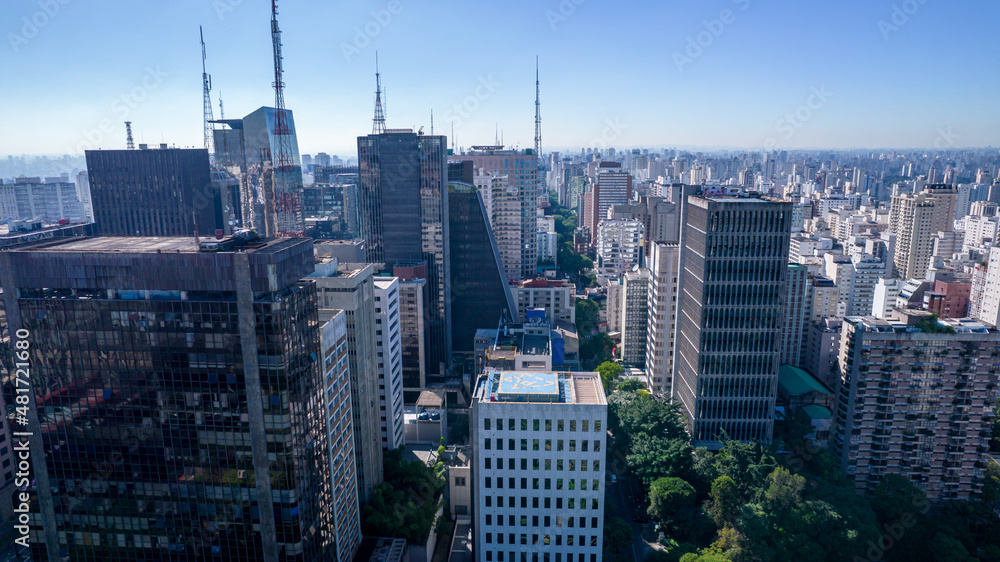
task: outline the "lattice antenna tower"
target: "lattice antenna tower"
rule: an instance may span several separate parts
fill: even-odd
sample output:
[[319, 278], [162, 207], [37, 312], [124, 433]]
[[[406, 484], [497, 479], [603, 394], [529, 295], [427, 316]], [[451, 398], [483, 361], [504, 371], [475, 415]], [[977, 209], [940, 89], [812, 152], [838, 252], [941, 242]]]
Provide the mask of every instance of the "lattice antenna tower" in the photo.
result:
[[382, 91], [380, 78], [380, 74], [378, 66], [378, 54], [376, 51], [376, 88], [375, 109], [373, 121], [373, 134], [381, 134], [385, 132], [385, 114], [382, 99]]
[[203, 73], [203, 117], [204, 139], [204, 148], [208, 151], [210, 158], [214, 159], [214, 140], [213, 125], [212, 121], [214, 121], [212, 102], [210, 94], [212, 86], [211, 77], [207, 72], [207, 52], [203, 34], [203, 28], [199, 26], [202, 53]]

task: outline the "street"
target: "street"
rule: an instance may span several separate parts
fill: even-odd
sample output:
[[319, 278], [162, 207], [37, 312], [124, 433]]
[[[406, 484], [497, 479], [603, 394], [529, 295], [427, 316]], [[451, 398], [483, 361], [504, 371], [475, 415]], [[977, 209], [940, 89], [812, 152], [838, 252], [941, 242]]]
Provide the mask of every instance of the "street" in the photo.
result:
[[[634, 520], [637, 515], [646, 516], [645, 509], [645, 493], [640, 482], [634, 477], [620, 473], [621, 468], [618, 473], [610, 471], [606, 478], [607, 494], [607, 499], [610, 503], [610, 513], [614, 516], [620, 517], [630, 524], [633, 530], [633, 539], [631, 547], [628, 552], [622, 552], [618, 554], [627, 554], [637, 562], [643, 560], [648, 550], [652, 549], [641, 536], [641, 532], [644, 526], [649, 527], [651, 523], [641, 523]], [[612, 483], [612, 473], [617, 477], [617, 483]]]

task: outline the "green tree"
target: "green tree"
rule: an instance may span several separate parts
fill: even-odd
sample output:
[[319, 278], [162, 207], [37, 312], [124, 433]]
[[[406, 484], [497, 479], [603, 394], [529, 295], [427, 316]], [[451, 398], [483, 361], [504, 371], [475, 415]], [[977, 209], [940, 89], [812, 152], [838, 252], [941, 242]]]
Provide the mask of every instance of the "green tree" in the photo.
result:
[[992, 431], [990, 443], [990, 450], [995, 453], [1000, 453], [1000, 398], [997, 399], [994, 405], [994, 414], [995, 414], [992, 426]]
[[961, 541], [943, 532], [938, 532], [928, 545], [928, 552], [934, 561], [939, 562], [967, 562], [970, 560], [969, 553]]
[[984, 477], [984, 482], [982, 492], [982, 498], [984, 502], [991, 505], [1000, 501], [1000, 465], [992, 460], [988, 462], [986, 471]]
[[604, 532], [606, 545], [612, 552], [616, 554], [623, 548], [628, 546], [633, 541], [633, 531], [630, 525], [623, 519], [619, 517], [615, 517], [605, 524]]
[[666, 402], [649, 396], [634, 392], [617, 392], [608, 397], [609, 419], [609, 427], [615, 439], [615, 447], [623, 454], [628, 454], [632, 449], [632, 442], [639, 437], [659, 437], [669, 439], [688, 439], [679, 404]]
[[713, 483], [711, 489], [711, 513], [716, 524], [721, 527], [735, 522], [740, 506], [738, 488], [735, 482], [728, 476], [719, 476]]
[[577, 299], [575, 305], [575, 312], [576, 326], [578, 331], [581, 336], [592, 333], [597, 327], [599, 319], [599, 306], [595, 301], [588, 299]]
[[649, 516], [659, 522], [672, 522], [684, 515], [693, 507], [696, 499], [696, 491], [689, 483], [682, 479], [674, 477], [666, 477], [655, 480], [650, 486], [649, 495], [650, 499]]
[[692, 553], [686, 554], [680, 558], [680, 562], [733, 562], [730, 558], [724, 554], [704, 551], [700, 553]]
[[644, 485], [649, 486], [655, 481], [664, 477], [690, 477], [692, 470], [691, 465], [692, 449], [688, 441], [684, 439], [642, 435], [640, 439], [633, 439], [631, 448], [633, 452], [626, 456], [626, 461], [632, 471], [643, 481]]
[[904, 514], [908, 513], [915, 517], [928, 506], [926, 495], [903, 476], [896, 474], [886, 474], [877, 486], [873, 496], [869, 502], [879, 521], [883, 523], [899, 520]]
[[591, 337], [582, 340], [580, 346], [580, 357], [586, 368], [593, 368], [593, 366], [604, 362], [613, 360], [612, 350], [616, 346], [607, 333], [598, 333]]
[[639, 379], [630, 377], [621, 382], [617, 386], [617, 390], [621, 392], [633, 392], [643, 390], [646, 388], [644, 383]]
[[619, 380], [624, 374], [624, 369], [620, 364], [609, 361], [605, 361], [596, 367], [595, 371], [599, 373], [605, 389], [606, 394], [610, 394], [617, 386]]

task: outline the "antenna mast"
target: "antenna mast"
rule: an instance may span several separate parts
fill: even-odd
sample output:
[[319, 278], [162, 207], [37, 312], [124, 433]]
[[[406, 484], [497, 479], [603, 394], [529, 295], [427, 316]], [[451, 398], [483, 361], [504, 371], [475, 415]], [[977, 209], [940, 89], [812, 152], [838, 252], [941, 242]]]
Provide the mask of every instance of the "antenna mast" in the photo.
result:
[[127, 150], [134, 150], [135, 148], [133, 136], [131, 127], [132, 123], [130, 120], [125, 122], [127, 137]]
[[373, 122], [373, 134], [381, 134], [385, 132], [385, 115], [382, 103], [382, 91], [380, 79], [380, 73], [378, 67], [378, 55], [376, 51], [376, 81], [377, 87], [376, 91], [375, 110]]
[[203, 69], [203, 109], [204, 147], [208, 152], [211, 160], [214, 162], [214, 141], [213, 126], [212, 121], [214, 120], [212, 104], [210, 95], [211, 87], [211, 77], [207, 72], [206, 59], [207, 61], [207, 53], [203, 35], [203, 28], [199, 26], [201, 42]]
[[536, 178], [538, 185], [538, 191], [540, 196], [543, 191], [543, 179], [544, 175], [542, 174], [543, 164], [541, 152], [542, 148], [541, 118], [540, 113], [540, 87], [538, 63], [538, 57], [536, 54], [536, 89], [535, 112], [535, 129], [534, 148], [538, 172]]
[[277, 0], [272, 0], [272, 16], [271, 23], [275, 79], [273, 85], [275, 92], [275, 106], [274, 129], [275, 150], [272, 156], [273, 175], [270, 191], [272, 195], [269, 205], [265, 196], [265, 212], [268, 216], [268, 225], [273, 224], [273, 228], [265, 229], [268, 235], [295, 237], [304, 235], [304, 229], [301, 218], [300, 198], [296, 191], [296, 186], [292, 185], [294, 166], [292, 159], [291, 140], [292, 133], [286, 112], [283, 92], [284, 88], [281, 46], [281, 35], [277, 18]]

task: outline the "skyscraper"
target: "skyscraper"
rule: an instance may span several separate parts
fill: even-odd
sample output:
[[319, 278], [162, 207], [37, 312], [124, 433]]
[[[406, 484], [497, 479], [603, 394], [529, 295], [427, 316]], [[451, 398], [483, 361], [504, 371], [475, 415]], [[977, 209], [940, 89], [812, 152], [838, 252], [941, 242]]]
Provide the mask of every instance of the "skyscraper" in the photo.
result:
[[695, 445], [719, 448], [723, 430], [732, 439], [770, 441], [772, 437], [780, 337], [784, 314], [784, 300], [792, 207], [790, 202], [763, 197], [715, 195], [689, 196], [684, 211], [677, 322], [674, 360], [673, 397], [681, 402]]
[[447, 183], [446, 137], [418, 134], [408, 129], [389, 129], [384, 133], [358, 137], [359, 171], [360, 175], [359, 202], [361, 236], [366, 242], [367, 259], [370, 263], [381, 264], [389, 271], [398, 266], [424, 265], [426, 269], [427, 289], [425, 352], [427, 374], [441, 380], [445, 377], [452, 347], [451, 322], [449, 215]]
[[608, 219], [608, 211], [612, 205], [628, 203], [632, 196], [632, 175], [621, 168], [621, 164], [617, 162], [600, 162], [596, 171], [596, 176], [592, 191], [585, 195], [590, 201], [588, 211], [583, 218], [583, 226], [587, 227], [590, 231], [593, 240], [597, 238], [599, 224], [603, 221]]
[[214, 557], [235, 560], [332, 560], [330, 450], [324, 406], [324, 390], [315, 284], [301, 279], [313, 270], [312, 241], [281, 239], [232, 239], [195, 246], [191, 238], [79, 238], [48, 242], [0, 253], [0, 277], [9, 331], [30, 331], [33, 384], [28, 424], [36, 429], [30, 441], [39, 512], [33, 523], [33, 556], [43, 560], [155, 560]]
[[380, 421], [383, 450], [393, 450], [404, 445], [402, 355], [400, 332], [400, 300], [399, 279], [391, 277], [379, 277], [374, 280], [374, 294]]
[[623, 363], [636, 367], [644, 368], [646, 359], [649, 314], [648, 305], [648, 298], [651, 281], [651, 275], [649, 269], [637, 269], [623, 274], [621, 325], [621, 359]]
[[337, 258], [322, 258], [317, 261], [314, 272], [308, 277], [316, 283], [320, 322], [324, 321], [343, 311], [347, 317], [348, 349], [351, 381], [350, 385], [358, 485], [360, 502], [368, 503], [375, 487], [383, 479], [382, 447], [379, 400], [375, 311], [373, 269], [372, 264], [339, 264]]
[[[450, 162], [471, 161], [476, 172], [481, 177], [475, 182], [481, 190], [490, 189], [489, 197], [483, 194], [498, 248], [508, 280], [513, 283], [532, 278], [537, 274], [537, 213], [539, 198], [538, 161], [531, 150], [505, 150], [503, 146], [474, 146], [472, 151], [465, 154], [455, 154], [448, 157]], [[481, 179], [492, 176], [492, 180]]]
[[211, 237], [220, 229], [224, 232], [231, 209], [227, 209], [226, 199], [211, 179], [208, 152], [204, 149], [187, 149], [167, 148], [164, 144], [158, 149], [122, 150], [88, 150], [86, 155], [96, 234], [108, 236], [194, 236], [196, 227], [200, 236]]
[[477, 329], [494, 327], [505, 314], [514, 317], [518, 312], [508, 288], [508, 283], [480, 193], [473, 186], [456, 182], [449, 184], [449, 224], [451, 265], [450, 269], [451, 275], [453, 351], [471, 354], [475, 351], [474, 340]]
[[651, 246], [651, 252], [649, 257], [650, 271], [650, 284], [647, 307], [649, 315], [647, 333], [646, 358], [645, 363], [648, 389], [655, 394], [669, 397], [671, 392], [674, 347], [678, 276], [679, 246], [675, 243], [670, 244], [653, 242]]
[[958, 192], [951, 186], [943, 184], [931, 184], [925, 186], [921, 193], [893, 195], [889, 218], [889, 232], [896, 235], [895, 254], [893, 260], [895, 276], [906, 279], [915, 278], [923, 278], [928, 267], [932, 250], [932, 239], [936, 232], [953, 230], [953, 216]]

